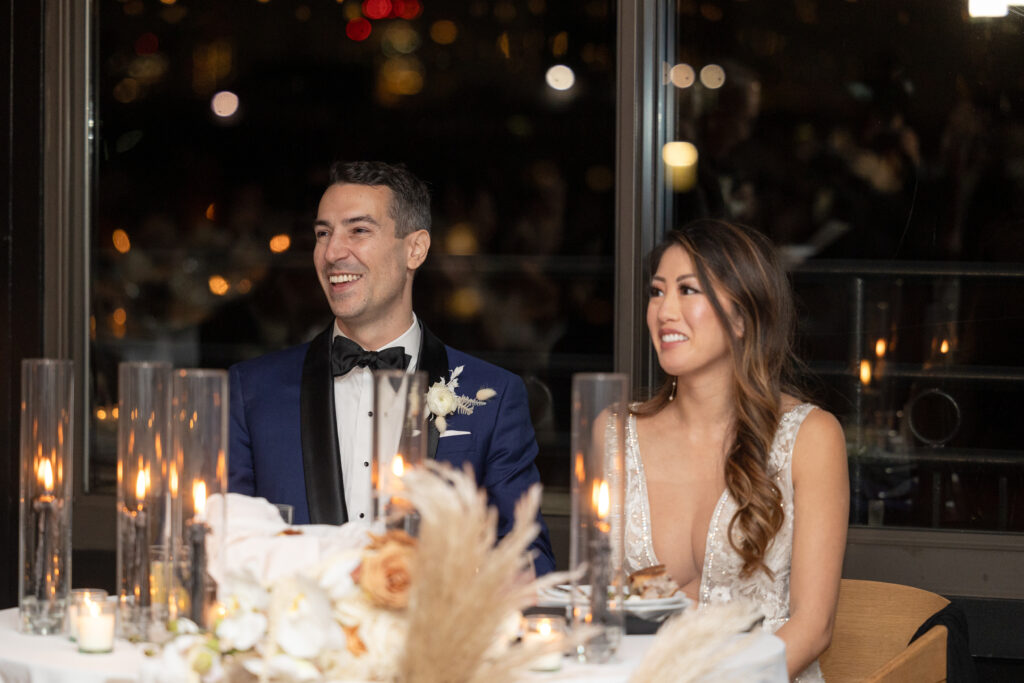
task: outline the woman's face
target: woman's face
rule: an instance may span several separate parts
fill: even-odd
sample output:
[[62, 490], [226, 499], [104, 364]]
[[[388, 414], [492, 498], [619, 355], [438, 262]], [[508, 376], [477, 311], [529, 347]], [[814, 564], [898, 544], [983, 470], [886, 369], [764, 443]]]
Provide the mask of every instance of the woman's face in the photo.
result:
[[[681, 246], [673, 245], [664, 252], [652, 279], [647, 315], [647, 323], [662, 369], [671, 376], [693, 375], [711, 369], [731, 369], [731, 345], [729, 337], [706, 294], [702, 289], [690, 256]], [[733, 318], [733, 304], [725, 298], [719, 296], [728, 317]]]

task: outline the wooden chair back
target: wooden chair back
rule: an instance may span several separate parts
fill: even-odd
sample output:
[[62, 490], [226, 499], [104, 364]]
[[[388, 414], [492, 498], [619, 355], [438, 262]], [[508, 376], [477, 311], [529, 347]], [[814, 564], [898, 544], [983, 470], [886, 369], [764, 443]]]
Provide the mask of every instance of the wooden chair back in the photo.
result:
[[932, 629], [908, 647], [909, 640], [926, 619], [947, 605], [950, 601], [934, 593], [903, 585], [870, 581], [842, 579], [831, 645], [819, 659], [826, 680], [830, 683], [844, 683], [856, 681], [934, 683], [945, 680], [947, 629], [941, 626]]

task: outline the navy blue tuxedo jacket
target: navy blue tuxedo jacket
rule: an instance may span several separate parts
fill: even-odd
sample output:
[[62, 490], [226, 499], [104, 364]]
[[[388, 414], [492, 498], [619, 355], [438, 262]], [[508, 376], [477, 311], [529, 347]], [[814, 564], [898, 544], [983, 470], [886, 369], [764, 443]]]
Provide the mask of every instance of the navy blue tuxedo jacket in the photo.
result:
[[[230, 368], [230, 424], [229, 491], [294, 506], [294, 523], [340, 524], [348, 521], [342, 481], [330, 357], [334, 323], [310, 342], [237, 364]], [[446, 382], [452, 369], [463, 366], [458, 392], [472, 397], [479, 388], [490, 387], [498, 394], [468, 415], [448, 415], [448, 429], [471, 432], [442, 438], [431, 420], [429, 424], [428, 455], [460, 467], [470, 462], [479, 485], [487, 490], [489, 502], [499, 510], [499, 538], [512, 530], [515, 501], [540, 478], [534, 461], [538, 451], [524, 386], [519, 376], [444, 345], [423, 326], [418, 369], [427, 372], [429, 385], [443, 377]], [[540, 519], [542, 530], [533, 545], [537, 574], [554, 570], [554, 560], [546, 527]]]

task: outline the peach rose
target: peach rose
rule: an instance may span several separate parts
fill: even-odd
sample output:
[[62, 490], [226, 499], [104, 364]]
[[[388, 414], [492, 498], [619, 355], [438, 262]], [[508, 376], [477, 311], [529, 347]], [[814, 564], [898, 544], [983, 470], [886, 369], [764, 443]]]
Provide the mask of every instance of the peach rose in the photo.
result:
[[377, 551], [366, 553], [359, 574], [359, 583], [374, 604], [381, 607], [391, 609], [402, 609], [408, 605], [409, 591], [412, 579], [411, 568], [415, 546], [397, 541], [384, 543]]

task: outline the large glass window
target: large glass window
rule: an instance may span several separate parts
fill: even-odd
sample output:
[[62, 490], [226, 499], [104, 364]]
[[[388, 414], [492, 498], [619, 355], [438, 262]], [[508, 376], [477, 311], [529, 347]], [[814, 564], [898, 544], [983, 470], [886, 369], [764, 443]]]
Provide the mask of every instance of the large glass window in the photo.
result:
[[821, 379], [817, 396], [843, 421], [848, 441], [852, 485], [851, 523], [858, 525], [1024, 532], [1024, 430], [1018, 414], [1024, 402], [1024, 367], [1015, 342], [1024, 330], [1024, 90], [1019, 74], [1024, 17], [1016, 7], [1003, 17], [972, 18], [966, 2], [929, 2], [923, 0], [767, 3], [681, 0], [669, 12], [662, 90], [661, 150], [666, 226], [700, 216], [724, 217], [758, 227], [780, 244], [790, 265], [801, 309], [801, 350]]
[[542, 478], [553, 488], [567, 481], [568, 397], [571, 372], [612, 368], [615, 111], [615, 4], [609, 0], [566, 3], [541, 0], [217, 0], [98, 0], [96, 195], [92, 233], [90, 487], [109, 491], [115, 477], [116, 367], [121, 360], [163, 358], [181, 366], [222, 367], [265, 351], [308, 340], [331, 319], [312, 268], [312, 219], [332, 159], [378, 159], [404, 162], [431, 185], [434, 204], [433, 247], [415, 285], [415, 310], [445, 342], [508, 368], [525, 378], [541, 447]]

